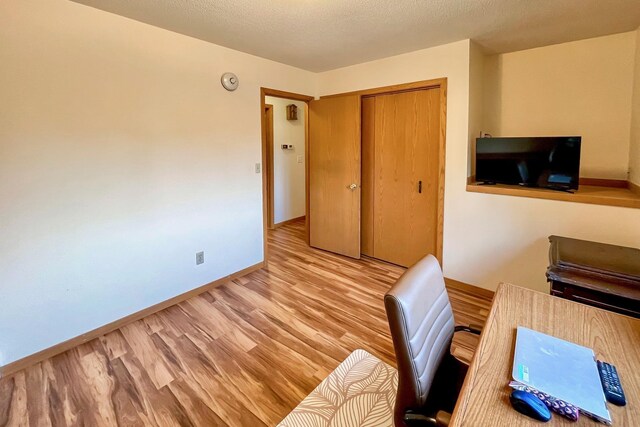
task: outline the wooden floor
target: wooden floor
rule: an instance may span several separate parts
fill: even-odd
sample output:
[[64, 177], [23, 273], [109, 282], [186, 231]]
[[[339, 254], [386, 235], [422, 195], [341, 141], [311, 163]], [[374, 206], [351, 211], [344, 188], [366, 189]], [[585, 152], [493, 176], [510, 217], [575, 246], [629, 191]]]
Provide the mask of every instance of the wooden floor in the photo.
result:
[[[10, 376], [0, 380], [0, 425], [64, 426], [157, 425], [224, 425], [257, 427], [276, 424], [332, 370], [355, 349], [362, 348], [395, 366], [394, 355], [383, 306], [383, 296], [404, 269], [371, 259], [355, 260], [308, 248], [303, 240], [304, 222], [296, 222], [269, 233], [269, 267], [228, 283]], [[487, 299], [451, 289], [449, 293], [457, 323], [484, 323], [490, 303]], [[456, 353], [468, 358], [477, 342], [467, 337], [465, 342], [457, 342]]]

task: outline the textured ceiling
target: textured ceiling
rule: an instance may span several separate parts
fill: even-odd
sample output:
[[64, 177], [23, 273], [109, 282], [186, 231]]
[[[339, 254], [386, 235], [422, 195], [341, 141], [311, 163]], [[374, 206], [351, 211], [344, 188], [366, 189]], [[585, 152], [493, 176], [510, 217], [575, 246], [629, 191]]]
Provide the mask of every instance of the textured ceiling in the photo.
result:
[[501, 53], [633, 30], [640, 26], [640, 0], [309, 0], [75, 0], [75, 1], [153, 25], [234, 49], [312, 71], [323, 71], [469, 38], [475, 40], [490, 53]]

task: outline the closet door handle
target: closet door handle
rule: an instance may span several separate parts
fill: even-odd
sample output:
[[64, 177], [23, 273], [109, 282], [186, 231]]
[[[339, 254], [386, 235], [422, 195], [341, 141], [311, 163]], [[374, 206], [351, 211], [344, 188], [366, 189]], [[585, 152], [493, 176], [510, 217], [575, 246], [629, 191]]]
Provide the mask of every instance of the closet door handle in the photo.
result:
[[418, 193], [422, 193], [422, 181], [419, 181], [418, 184]]

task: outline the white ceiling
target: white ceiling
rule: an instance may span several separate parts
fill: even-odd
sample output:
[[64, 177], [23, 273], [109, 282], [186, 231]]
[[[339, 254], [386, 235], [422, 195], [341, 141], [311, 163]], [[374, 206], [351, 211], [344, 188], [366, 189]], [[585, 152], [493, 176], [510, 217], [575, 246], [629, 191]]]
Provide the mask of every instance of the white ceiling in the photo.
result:
[[490, 53], [502, 53], [633, 30], [640, 26], [640, 0], [264, 0], [73, 0], [78, 2], [140, 21], [217, 44], [312, 71], [323, 71], [469, 38], [476, 41]]

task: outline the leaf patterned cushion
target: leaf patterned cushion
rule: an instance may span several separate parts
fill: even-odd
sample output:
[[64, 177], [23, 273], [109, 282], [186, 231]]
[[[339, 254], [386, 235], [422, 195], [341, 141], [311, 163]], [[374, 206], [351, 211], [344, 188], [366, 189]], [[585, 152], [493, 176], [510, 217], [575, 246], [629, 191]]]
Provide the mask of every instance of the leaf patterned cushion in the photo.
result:
[[364, 350], [358, 349], [351, 354], [300, 403], [278, 426], [283, 427], [335, 427], [374, 426], [378, 427], [393, 426], [393, 408], [395, 403], [398, 378], [396, 369], [390, 366]]

